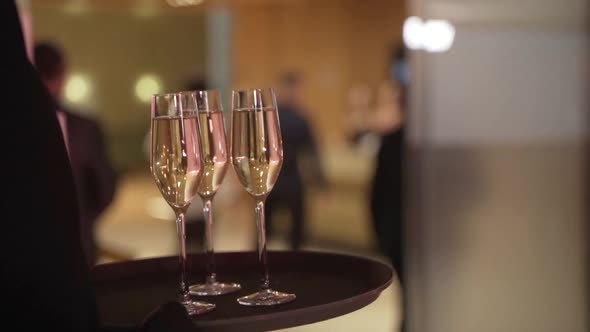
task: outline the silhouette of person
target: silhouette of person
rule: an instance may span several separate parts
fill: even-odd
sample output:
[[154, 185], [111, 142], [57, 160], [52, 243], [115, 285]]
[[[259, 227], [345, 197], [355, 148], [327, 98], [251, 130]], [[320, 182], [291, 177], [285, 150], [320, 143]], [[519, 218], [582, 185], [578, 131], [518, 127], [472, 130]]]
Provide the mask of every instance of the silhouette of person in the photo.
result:
[[299, 249], [303, 243], [305, 232], [305, 215], [304, 204], [305, 200], [302, 174], [300, 170], [303, 165], [303, 157], [307, 160], [311, 167], [307, 169], [315, 180], [315, 183], [324, 190], [327, 184], [320, 167], [315, 143], [311, 130], [300, 102], [300, 89], [301, 79], [299, 75], [293, 72], [288, 72], [281, 77], [281, 86], [278, 96], [278, 110], [280, 119], [284, 153], [282, 169], [272, 192], [266, 200], [266, 219], [267, 233], [272, 234], [273, 218], [276, 208], [285, 208], [290, 215], [292, 224], [288, 243], [293, 250]]
[[117, 329], [110, 329], [102, 325], [98, 318], [93, 288], [89, 278], [89, 268], [84, 258], [80, 237], [80, 228], [77, 199], [73, 177], [65, 145], [55, 111], [57, 105], [28, 59], [17, 9], [14, 1], [1, 1], [0, 10], [3, 14], [3, 27], [0, 31], [0, 41], [4, 47], [1, 61], [3, 68], [8, 68], [1, 77], [5, 84], [3, 104], [7, 111], [4, 121], [0, 121], [0, 138], [3, 155], [8, 156], [0, 165], [0, 171], [4, 174], [3, 187], [6, 192], [2, 200], [2, 211], [13, 211], [17, 216], [4, 223], [0, 233], [1, 287], [3, 306], [3, 318], [0, 324], [4, 330], [65, 331], [89, 332], [94, 331], [194, 331], [192, 324], [181, 304], [174, 302], [164, 304], [147, 317], [140, 326]]
[[[393, 54], [391, 66], [391, 80], [394, 85], [382, 86], [382, 101], [377, 111], [378, 115], [374, 130], [381, 134], [381, 143], [377, 153], [377, 163], [372, 185], [370, 203], [373, 225], [381, 252], [387, 256], [395, 269], [402, 288], [402, 296], [405, 300], [404, 228], [403, 182], [404, 132], [403, 111], [406, 105], [406, 92], [408, 81], [408, 70], [405, 58], [405, 52], [403, 48], [397, 48]], [[402, 331], [405, 323], [404, 317], [402, 317]]]
[[34, 48], [34, 58], [36, 69], [54, 100], [58, 108], [56, 109], [58, 118], [64, 137], [74, 177], [80, 210], [82, 243], [89, 263], [92, 267], [96, 260], [96, 248], [93, 229], [97, 219], [113, 200], [115, 189], [115, 174], [106, 154], [103, 138], [103, 134], [98, 124], [95, 120], [78, 115], [67, 109], [60, 104], [65, 78], [67, 74], [67, 64], [61, 51], [55, 46], [48, 43], [37, 43]]

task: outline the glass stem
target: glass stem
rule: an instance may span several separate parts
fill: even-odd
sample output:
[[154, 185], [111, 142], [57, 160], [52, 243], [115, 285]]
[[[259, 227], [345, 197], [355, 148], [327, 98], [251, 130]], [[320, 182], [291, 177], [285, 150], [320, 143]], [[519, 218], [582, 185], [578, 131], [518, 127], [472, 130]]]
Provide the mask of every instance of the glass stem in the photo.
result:
[[261, 271], [261, 276], [260, 291], [266, 291], [270, 289], [270, 283], [268, 270], [267, 263], [267, 250], [266, 237], [265, 214], [265, 199], [263, 198], [261, 199], [257, 199], [255, 208], [258, 239], [257, 246], [260, 265]]
[[214, 250], [214, 241], [213, 218], [213, 211], [212, 198], [204, 199], [203, 211], [204, 217], [206, 224], [206, 238], [207, 248], [206, 250], [208, 263], [207, 266], [207, 278], [206, 282], [209, 284], [213, 284], [216, 283], [215, 263]]
[[178, 239], [179, 243], [180, 253], [179, 257], [180, 263], [180, 302], [183, 303], [190, 302], [190, 298], [189, 293], [188, 286], [186, 278], [187, 274], [187, 267], [186, 241], [185, 220], [185, 215], [184, 211], [176, 211], [176, 222]]

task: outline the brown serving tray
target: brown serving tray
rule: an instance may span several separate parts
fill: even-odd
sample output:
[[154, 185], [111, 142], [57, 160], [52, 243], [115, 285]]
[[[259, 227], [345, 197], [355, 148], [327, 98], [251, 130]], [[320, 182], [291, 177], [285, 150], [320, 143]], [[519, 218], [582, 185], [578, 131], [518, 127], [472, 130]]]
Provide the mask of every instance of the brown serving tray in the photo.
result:
[[[259, 331], [286, 328], [313, 323], [343, 315], [359, 309], [373, 302], [385, 288], [391, 284], [394, 272], [391, 266], [375, 260], [357, 256], [307, 251], [280, 251], [267, 253], [273, 290], [296, 293], [297, 299], [293, 302], [271, 307], [248, 307], [237, 304], [236, 298], [257, 291], [259, 265], [256, 252], [217, 253], [215, 257], [219, 281], [239, 282], [242, 286], [241, 291], [226, 295], [206, 297], [195, 297], [218, 305], [214, 311], [194, 317], [193, 322], [199, 331]], [[111, 326], [126, 326], [137, 325], [151, 312], [162, 303], [177, 299], [179, 278], [178, 257], [159, 258], [99, 265], [93, 271], [100, 316], [102, 321]], [[204, 281], [206, 255], [189, 255], [189, 280], [193, 283]]]

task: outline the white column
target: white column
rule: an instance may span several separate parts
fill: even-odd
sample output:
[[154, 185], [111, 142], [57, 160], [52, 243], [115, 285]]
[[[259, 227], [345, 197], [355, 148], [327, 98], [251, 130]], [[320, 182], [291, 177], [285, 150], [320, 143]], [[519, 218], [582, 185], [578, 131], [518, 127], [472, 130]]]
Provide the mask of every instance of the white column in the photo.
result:
[[588, 332], [587, 245], [586, 172], [584, 143], [587, 139], [587, 96], [588, 54], [585, 1], [577, 0], [498, 1], [460, 0], [413, 0], [412, 14], [425, 18], [448, 19], [456, 26], [454, 46], [446, 53], [413, 53], [412, 104], [409, 126], [411, 150], [414, 154], [408, 182], [413, 199], [408, 221], [408, 256], [410, 292], [410, 332], [550, 332], [557, 331]]
[[208, 84], [212, 87], [220, 90], [224, 100], [224, 108], [227, 112], [230, 106], [231, 96], [231, 58], [232, 54], [231, 45], [232, 41], [231, 28], [231, 15], [228, 9], [220, 7], [209, 10], [207, 14], [206, 26], [207, 28], [207, 76]]

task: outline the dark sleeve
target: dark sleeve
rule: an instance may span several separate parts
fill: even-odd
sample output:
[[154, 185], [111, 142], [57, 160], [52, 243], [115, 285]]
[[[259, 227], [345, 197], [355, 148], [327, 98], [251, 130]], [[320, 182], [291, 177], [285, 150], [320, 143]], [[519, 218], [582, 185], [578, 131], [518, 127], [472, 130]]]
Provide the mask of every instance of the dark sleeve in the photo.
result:
[[91, 133], [93, 145], [93, 161], [91, 167], [91, 175], [93, 179], [93, 186], [95, 190], [94, 199], [94, 205], [91, 218], [93, 220], [99, 216], [108, 206], [112, 201], [115, 193], [116, 183], [116, 176], [107, 155], [104, 143], [103, 133], [98, 124], [94, 121], [90, 121], [89, 132]]
[[[0, 1], [0, 10], [4, 27], [0, 31], [0, 42], [3, 48], [0, 64], [4, 90], [1, 98], [4, 114], [0, 124], [0, 147], [1, 154], [0, 171], [2, 175], [2, 230], [0, 234], [0, 283], [3, 307], [0, 329], [4, 331], [70, 331], [74, 332], [99, 331], [110, 331], [99, 325], [95, 299], [80, 241], [79, 217], [73, 178], [65, 146], [55, 112], [57, 105], [53, 102], [26, 55], [23, 37], [14, 1]], [[123, 329], [127, 331], [192, 331], [189, 319], [179, 303], [163, 306], [147, 317], [145, 323], [138, 328]]]
[[396, 131], [383, 136], [380, 147], [377, 154], [376, 167], [372, 183], [371, 208], [374, 217], [381, 211], [387, 210], [397, 214], [401, 213], [403, 206], [402, 197], [403, 199], [403, 181], [404, 159], [405, 152], [404, 143], [404, 129], [402, 128]]

